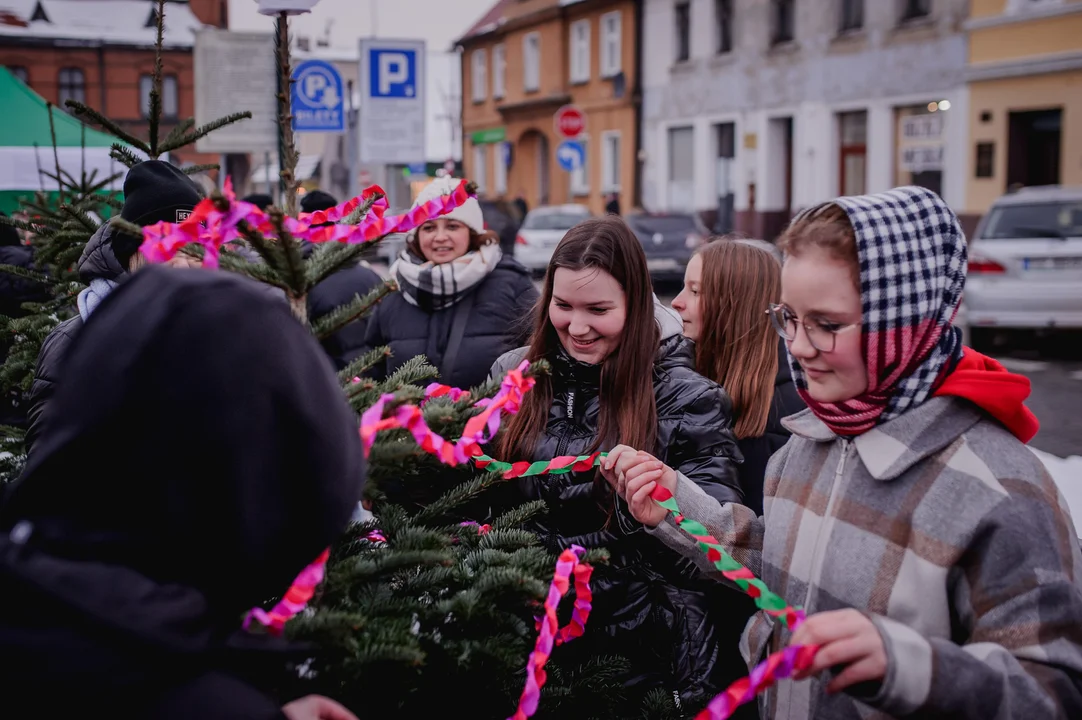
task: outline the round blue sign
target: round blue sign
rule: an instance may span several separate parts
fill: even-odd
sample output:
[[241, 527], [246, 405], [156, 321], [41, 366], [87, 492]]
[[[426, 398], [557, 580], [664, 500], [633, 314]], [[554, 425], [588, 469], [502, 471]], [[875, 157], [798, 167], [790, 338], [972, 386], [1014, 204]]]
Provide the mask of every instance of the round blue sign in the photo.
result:
[[295, 132], [343, 132], [345, 128], [343, 82], [340, 74], [331, 64], [320, 60], [310, 60], [300, 63], [294, 70], [291, 92], [294, 126]]

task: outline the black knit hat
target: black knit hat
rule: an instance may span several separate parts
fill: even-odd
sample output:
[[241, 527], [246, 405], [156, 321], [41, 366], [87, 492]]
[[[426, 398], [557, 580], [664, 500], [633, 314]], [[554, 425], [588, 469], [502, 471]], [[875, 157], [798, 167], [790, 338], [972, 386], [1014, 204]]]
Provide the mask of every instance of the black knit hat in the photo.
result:
[[[21, 245], [21, 239], [18, 230], [14, 227], [5, 223], [0, 223], [0, 246], [8, 246]], [[6, 213], [0, 212], [0, 216], [6, 218], [10, 217]]]
[[253, 204], [261, 210], [265, 210], [274, 203], [273, 199], [269, 194], [261, 193], [254, 193], [242, 198], [242, 201], [248, 203]]
[[302, 212], [309, 213], [329, 209], [336, 206], [338, 202], [334, 197], [325, 191], [318, 190], [314, 190], [305, 194], [302, 199], [300, 204]]
[[[203, 198], [200, 188], [176, 167], [166, 162], [155, 160], [149, 160], [137, 164], [129, 170], [123, 185], [124, 203], [120, 218], [141, 226], [149, 226], [161, 221], [178, 223], [185, 219]], [[111, 242], [114, 255], [123, 268], [127, 268], [130, 260], [142, 242], [142, 238], [134, 238], [122, 233], [116, 233]]]

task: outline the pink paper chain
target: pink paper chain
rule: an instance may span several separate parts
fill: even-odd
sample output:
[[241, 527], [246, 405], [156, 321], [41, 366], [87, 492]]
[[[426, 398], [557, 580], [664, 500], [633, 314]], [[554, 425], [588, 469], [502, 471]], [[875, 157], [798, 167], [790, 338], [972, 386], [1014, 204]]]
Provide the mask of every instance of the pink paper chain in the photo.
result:
[[[384, 217], [388, 206], [383, 190], [377, 186], [370, 186], [359, 196], [331, 209], [284, 218], [283, 225], [294, 238], [314, 243], [334, 241], [353, 244], [371, 241], [391, 233], [412, 230], [432, 218], [448, 213], [474, 196], [466, 191], [467, 181], [463, 179], [451, 194], [439, 196], [401, 215]], [[202, 200], [186, 220], [178, 224], [163, 222], [143, 228], [143, 242], [139, 249], [150, 263], [161, 263], [172, 259], [181, 248], [194, 242], [205, 247], [204, 266], [217, 268], [221, 246], [243, 237], [237, 228], [242, 220], [267, 238], [273, 237], [275, 230], [269, 215], [256, 206], [236, 199], [231, 180], [227, 178], [222, 192], [229, 205], [227, 211], [220, 211], [210, 198]], [[376, 194], [380, 195], [357, 225], [336, 224]]]
[[257, 607], [250, 610], [243, 622], [243, 627], [246, 631], [254, 621], [266, 626], [271, 634], [281, 635], [286, 623], [306, 606], [313, 596], [317, 587], [324, 580], [325, 566], [329, 558], [329, 549], [325, 549], [316, 560], [301, 571], [288, 590], [269, 612]]
[[772, 686], [779, 680], [791, 677], [797, 672], [809, 668], [820, 646], [790, 646], [772, 654], [756, 666], [750, 675], [734, 682], [724, 691], [713, 699], [706, 708], [696, 716], [696, 720], [725, 720], [731, 716], [740, 705], [752, 701], [760, 694]]

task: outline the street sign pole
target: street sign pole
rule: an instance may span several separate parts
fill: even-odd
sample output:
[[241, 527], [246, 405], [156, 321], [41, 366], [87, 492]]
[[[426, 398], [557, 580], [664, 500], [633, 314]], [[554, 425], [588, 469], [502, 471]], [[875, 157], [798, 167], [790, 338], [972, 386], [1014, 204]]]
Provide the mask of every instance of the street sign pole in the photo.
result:
[[349, 170], [348, 197], [352, 198], [358, 196], [360, 190], [358, 180], [358, 157], [359, 153], [357, 136], [358, 130], [358, 111], [354, 101], [354, 85], [351, 79], [347, 85], [348, 98], [347, 131], [348, 162]]

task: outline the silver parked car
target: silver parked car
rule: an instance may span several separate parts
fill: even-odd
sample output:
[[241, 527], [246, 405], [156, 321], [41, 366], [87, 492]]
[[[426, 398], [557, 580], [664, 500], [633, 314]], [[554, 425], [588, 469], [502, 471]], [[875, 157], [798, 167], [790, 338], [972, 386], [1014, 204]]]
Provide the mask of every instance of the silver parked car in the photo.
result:
[[1082, 328], [1082, 187], [1049, 186], [1023, 189], [998, 199], [981, 221], [970, 243], [968, 277], [964, 298], [966, 317], [975, 344], [986, 343], [997, 329]]
[[570, 204], [553, 206], [542, 206], [528, 212], [518, 232], [515, 249], [515, 258], [527, 268], [537, 273], [544, 272], [555, 248], [568, 230], [575, 225], [591, 216], [590, 211], [584, 205]]

